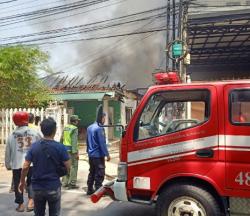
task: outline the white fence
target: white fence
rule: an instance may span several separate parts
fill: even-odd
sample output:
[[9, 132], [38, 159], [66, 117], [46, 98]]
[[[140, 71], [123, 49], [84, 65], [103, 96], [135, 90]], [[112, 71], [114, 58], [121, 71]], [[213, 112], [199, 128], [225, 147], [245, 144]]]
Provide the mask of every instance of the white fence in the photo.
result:
[[59, 107], [61, 106], [55, 106], [57, 107], [46, 108], [48, 109], [40, 108], [42, 109], [37, 108], [19, 109], [1, 109], [0, 112], [0, 145], [5, 144], [7, 139], [9, 135], [15, 128], [16, 127], [12, 119], [13, 114], [17, 111], [24, 111], [35, 114], [33, 115], [35, 116], [40, 116], [41, 121], [45, 118], [50, 117], [54, 118], [57, 123], [57, 132], [55, 138], [55, 140], [59, 141], [62, 131], [64, 127], [68, 122], [68, 115], [65, 108]]

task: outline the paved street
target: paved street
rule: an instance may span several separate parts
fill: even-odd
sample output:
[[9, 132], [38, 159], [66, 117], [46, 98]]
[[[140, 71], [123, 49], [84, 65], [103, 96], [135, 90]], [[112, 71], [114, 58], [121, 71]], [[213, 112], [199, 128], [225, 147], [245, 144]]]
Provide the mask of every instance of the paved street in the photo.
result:
[[[92, 203], [89, 198], [85, 195], [85, 191], [82, 189], [77, 190], [62, 190], [62, 216], [79, 216], [77, 215], [86, 216], [139, 216], [144, 215], [151, 216], [155, 216], [153, 207], [122, 202], [112, 202], [112, 200], [105, 196], [99, 203], [95, 204]], [[7, 216], [31, 216], [34, 214], [25, 212], [23, 213], [16, 213], [15, 210], [16, 205], [13, 203], [14, 197], [14, 193], [8, 193], [11, 179], [11, 172], [7, 171], [3, 168], [0, 168], [0, 215]], [[79, 166], [79, 174], [78, 172], [79, 180], [79, 186], [86, 186], [86, 179], [88, 171], [88, 162], [81, 160]], [[27, 196], [27, 194], [24, 195]]]

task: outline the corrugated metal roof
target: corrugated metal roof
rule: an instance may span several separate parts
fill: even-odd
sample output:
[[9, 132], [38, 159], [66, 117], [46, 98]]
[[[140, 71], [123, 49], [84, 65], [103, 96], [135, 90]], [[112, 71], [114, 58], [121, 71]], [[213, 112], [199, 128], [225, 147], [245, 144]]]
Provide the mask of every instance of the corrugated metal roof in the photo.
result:
[[221, 13], [219, 12], [203, 15], [197, 15], [189, 17], [188, 26], [189, 44], [191, 56], [192, 65], [196, 64], [203, 65], [225, 64], [226, 65], [231, 64], [235, 65], [236, 64], [242, 65], [243, 64], [249, 64], [250, 52], [250, 9], [245, 9], [245, 10], [225, 12]]
[[81, 93], [73, 92], [68, 92], [66, 93], [57, 93], [51, 94], [52, 98], [53, 96], [55, 100], [69, 101], [76, 100], [96, 100], [101, 101], [105, 96], [112, 97], [110, 98], [115, 97], [115, 92], [97, 92], [93, 93], [91, 92], [85, 93], [79, 92]]

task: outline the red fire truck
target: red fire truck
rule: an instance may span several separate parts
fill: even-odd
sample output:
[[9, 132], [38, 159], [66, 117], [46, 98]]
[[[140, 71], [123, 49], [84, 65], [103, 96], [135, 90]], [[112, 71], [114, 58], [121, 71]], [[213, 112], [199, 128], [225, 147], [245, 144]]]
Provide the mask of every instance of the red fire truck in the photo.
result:
[[202, 83], [182, 84], [158, 85], [149, 88], [135, 112], [121, 140], [120, 159], [117, 179], [109, 183], [93, 194], [91, 198], [93, 202], [97, 202], [105, 193], [117, 200], [149, 204], [156, 204], [157, 216], [191, 216], [250, 215], [250, 81], [227, 81]]

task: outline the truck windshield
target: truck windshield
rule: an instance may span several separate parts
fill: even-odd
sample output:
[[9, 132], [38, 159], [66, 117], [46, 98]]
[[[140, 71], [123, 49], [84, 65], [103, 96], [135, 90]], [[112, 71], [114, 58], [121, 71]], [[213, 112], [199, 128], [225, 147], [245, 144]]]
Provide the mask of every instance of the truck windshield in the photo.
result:
[[158, 108], [159, 105], [161, 101], [160, 97], [159, 97], [155, 95], [153, 95], [150, 99], [145, 108], [144, 107], [144, 111], [141, 116], [141, 117], [140, 121], [141, 120], [140, 124], [142, 125], [146, 125], [150, 124], [150, 123], [152, 120], [153, 116]]
[[204, 122], [208, 120], [209, 116], [209, 102], [210, 94], [208, 90], [189, 90], [187, 91], [170, 91], [160, 92], [155, 94], [151, 96], [143, 110], [143, 111], [138, 121], [137, 127], [135, 127], [134, 136], [135, 141], [150, 138], [167, 134], [193, 127]]

